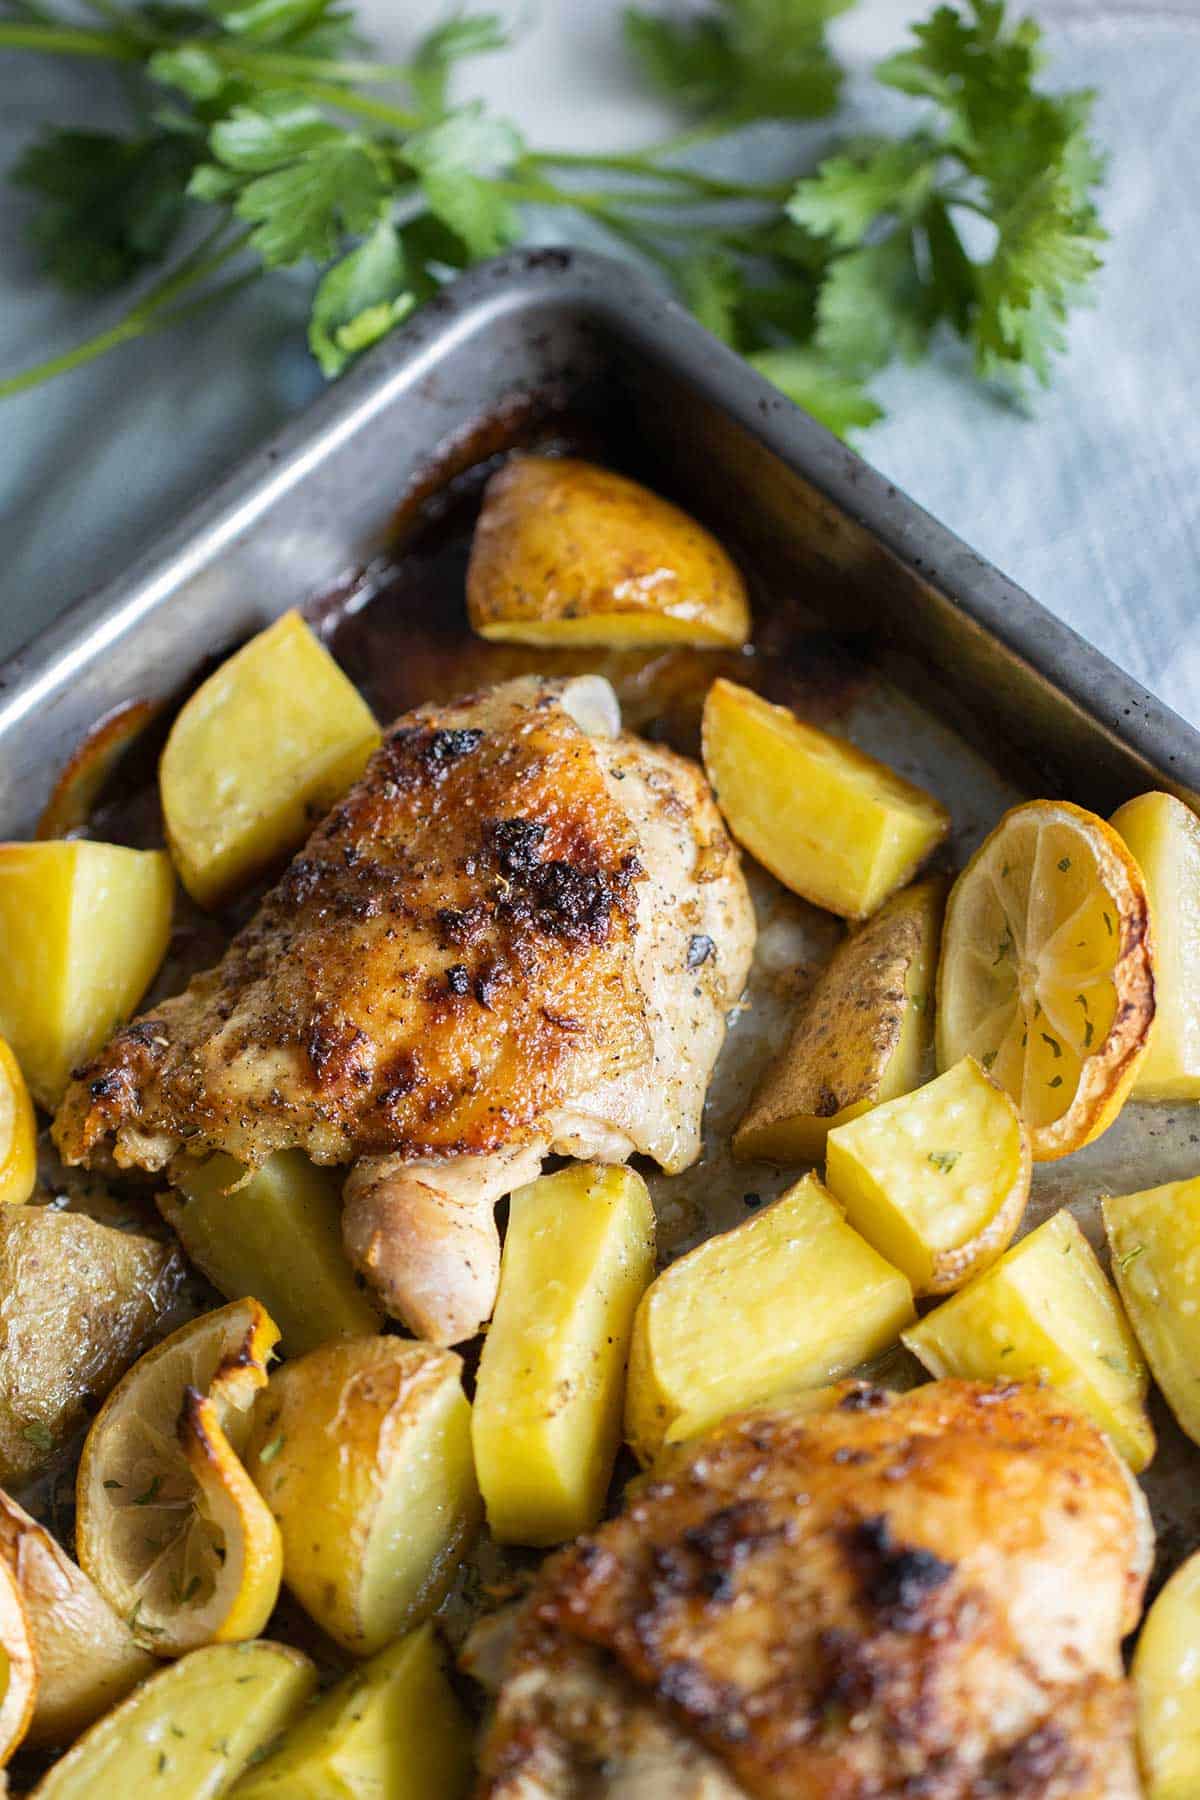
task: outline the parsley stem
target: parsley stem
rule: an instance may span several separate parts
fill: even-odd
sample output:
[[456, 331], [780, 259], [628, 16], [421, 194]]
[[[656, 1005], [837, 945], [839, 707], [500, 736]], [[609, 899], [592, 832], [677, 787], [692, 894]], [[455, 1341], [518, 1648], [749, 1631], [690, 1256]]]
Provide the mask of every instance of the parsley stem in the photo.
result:
[[[351, 88], [300, 77], [295, 82], [297, 91], [336, 110], [387, 125], [399, 132], [410, 132], [427, 122], [421, 116], [401, 109], [371, 96], [358, 94]], [[239, 50], [231, 57], [228, 46], [218, 48], [220, 60], [228, 62], [231, 67], [238, 67], [246, 53]], [[255, 68], [264, 67], [259, 55], [255, 51]], [[251, 67], [248, 58], [244, 66]]]
[[[209, 55], [226, 66], [297, 82], [312, 91], [312, 76], [318, 77], [321, 84], [362, 82], [384, 85], [409, 80], [411, 72], [406, 66], [324, 58], [259, 49], [248, 46], [198, 38], [183, 42], [178, 48], [185, 50], [195, 49]], [[403, 129], [414, 129], [424, 121], [417, 115], [386, 107], [386, 117]], [[347, 109], [344, 95], [329, 102]], [[373, 110], [365, 116], [382, 116]]]
[[774, 183], [762, 184], [733, 182], [710, 176], [700, 171], [670, 166], [662, 167], [640, 155], [618, 155], [565, 152], [537, 152], [526, 157], [523, 162], [532, 167], [593, 168], [623, 173], [672, 185], [689, 187], [699, 195], [712, 198], [751, 199], [780, 204], [788, 198], [794, 183]]
[[196, 310], [201, 301], [216, 299], [261, 271], [253, 270], [173, 312], [168, 311], [173, 301], [217, 271], [245, 248], [250, 230], [241, 231], [222, 245], [219, 241], [229, 230], [224, 221], [132, 306], [115, 325], [55, 357], [46, 360], [0, 382], [0, 399], [21, 393], [94, 360], [127, 341], [170, 324]]
[[137, 44], [123, 39], [111, 32], [91, 32], [75, 28], [6, 22], [0, 22], [0, 49], [22, 49], [49, 54], [63, 54], [140, 63], [145, 53]]

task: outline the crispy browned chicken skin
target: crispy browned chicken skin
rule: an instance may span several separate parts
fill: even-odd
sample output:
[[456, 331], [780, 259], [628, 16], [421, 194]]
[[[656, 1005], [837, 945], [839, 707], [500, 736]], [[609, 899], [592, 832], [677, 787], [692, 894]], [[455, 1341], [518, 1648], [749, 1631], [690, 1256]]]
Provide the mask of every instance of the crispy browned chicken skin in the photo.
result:
[[1134, 1800], [1133, 1708], [1118, 1646], [1138, 1617], [1152, 1543], [1143, 1499], [1106, 1441], [1043, 1389], [940, 1381], [899, 1396], [857, 1384], [739, 1416], [669, 1453], [632, 1491], [622, 1514], [547, 1563], [523, 1611], [485, 1746], [479, 1800], [729, 1800], [740, 1795], [762, 1800], [997, 1800]]
[[405, 716], [392, 729], [361, 781], [321, 825], [219, 965], [118, 1034], [66, 1092], [54, 1133], [65, 1160], [162, 1170], [176, 1157], [222, 1150], [253, 1166], [281, 1148], [302, 1147], [317, 1163], [351, 1163], [344, 1226], [348, 1251], [392, 1309], [422, 1335], [445, 1343], [471, 1336], [491, 1311], [499, 1268], [494, 1201], [534, 1175], [548, 1150], [617, 1162], [640, 1150], [673, 1170], [695, 1159], [705, 1088], [753, 950], [753, 916], [740, 867], [701, 772], [681, 757], [622, 733], [613, 691], [598, 677], [552, 683], [529, 677]]

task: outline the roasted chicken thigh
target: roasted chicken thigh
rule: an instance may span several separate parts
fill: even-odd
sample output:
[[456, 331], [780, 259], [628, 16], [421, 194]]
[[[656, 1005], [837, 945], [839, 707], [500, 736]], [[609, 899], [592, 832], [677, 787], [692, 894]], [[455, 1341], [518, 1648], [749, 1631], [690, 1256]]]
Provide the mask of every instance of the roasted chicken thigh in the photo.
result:
[[297, 1146], [319, 1163], [350, 1164], [343, 1228], [348, 1251], [394, 1313], [431, 1340], [454, 1343], [474, 1333], [491, 1312], [499, 1267], [494, 1202], [534, 1174], [549, 1151], [618, 1161], [642, 1151], [674, 1171], [696, 1158], [705, 1089], [753, 951], [754, 917], [739, 865], [701, 772], [684, 758], [621, 733], [615, 696], [599, 677], [557, 683], [526, 677], [449, 704], [428, 706], [396, 722], [360, 783], [324, 821], [217, 967], [118, 1033], [68, 1090], [54, 1125], [66, 1161], [165, 1170], [175, 1157], [225, 1151], [249, 1166]]
[[1105, 1439], [1044, 1389], [943, 1381], [897, 1396], [856, 1383], [738, 1416], [668, 1453], [632, 1491], [622, 1513], [545, 1564], [515, 1628], [484, 1753], [480, 1800], [802, 1800], [919, 1800], [1136, 1800], [1132, 1695], [1121, 1669], [1120, 1638], [1137, 1620], [1153, 1544], [1144, 1500]]

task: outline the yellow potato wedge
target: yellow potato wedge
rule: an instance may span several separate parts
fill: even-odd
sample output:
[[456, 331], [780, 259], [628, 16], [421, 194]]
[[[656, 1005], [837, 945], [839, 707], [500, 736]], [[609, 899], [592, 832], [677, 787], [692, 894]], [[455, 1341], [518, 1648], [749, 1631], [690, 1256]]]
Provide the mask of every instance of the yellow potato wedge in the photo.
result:
[[0, 1037], [0, 1204], [24, 1204], [33, 1193], [37, 1174], [36, 1125], [32, 1101], [17, 1060], [6, 1041]]
[[469, 1406], [461, 1386], [461, 1360], [450, 1351], [388, 1335], [330, 1342], [278, 1370], [258, 1408], [246, 1463], [278, 1524], [284, 1545], [284, 1581], [317, 1622], [351, 1654], [369, 1656], [428, 1615], [441, 1601], [480, 1522], [482, 1509], [472, 1461]]
[[465, 1800], [473, 1780], [472, 1725], [448, 1682], [431, 1625], [425, 1624], [379, 1654], [332, 1689], [305, 1717], [288, 1731], [279, 1748], [240, 1778], [233, 1790], [235, 1800], [364, 1800]]
[[1029, 1198], [1032, 1164], [1029, 1137], [1015, 1102], [969, 1056], [933, 1081], [830, 1132], [827, 1144], [826, 1182], [853, 1226], [886, 1258], [905, 1273], [918, 1296], [949, 1292], [996, 1261], [1011, 1242]]
[[226, 660], [185, 703], [173, 725], [160, 763], [160, 793], [168, 844], [185, 888], [204, 907], [219, 905], [244, 884], [303, 842], [314, 823], [361, 774], [381, 735], [369, 708], [298, 613], [288, 612]]
[[656, 1223], [643, 1178], [627, 1167], [575, 1163], [512, 1194], [497, 1303], [480, 1361], [471, 1420], [475, 1462], [492, 1535], [500, 1541], [544, 1546], [571, 1538], [599, 1521], [620, 1439], [625, 1368], [636, 1307], [654, 1272]]
[[1129, 1195], [1104, 1198], [1101, 1204], [1114, 1275], [1131, 1324], [1156, 1381], [1184, 1433], [1200, 1444], [1200, 1176]]
[[[0, 1769], [26, 1737], [34, 1712], [39, 1678], [33, 1639], [19, 1586], [6, 1561], [0, 1558]], [[0, 1774], [0, 1789], [4, 1778]]]
[[278, 1339], [278, 1330], [258, 1302], [247, 1298], [191, 1320], [139, 1360], [109, 1396], [88, 1433], [78, 1471], [76, 1539], [81, 1565], [139, 1641], [162, 1656], [177, 1656], [202, 1645], [253, 1638], [264, 1628], [277, 1599], [282, 1573], [282, 1548], [275, 1522], [239, 1459], [256, 1395], [266, 1386], [266, 1368]]
[[163, 960], [169, 938], [175, 884], [167, 854], [75, 839], [71, 841], [0, 844], [0, 1031], [14, 1051], [34, 1099], [51, 1111], [58, 1102], [76, 1065], [86, 1061], [133, 1011]]
[[512, 458], [489, 482], [472, 546], [466, 583], [471, 627], [484, 638], [550, 647], [581, 646], [632, 648], [657, 645], [742, 646], [750, 635], [750, 614], [744, 579], [719, 543], [690, 516], [632, 480], [583, 461], [523, 455]]
[[846, 741], [806, 723], [748, 689], [722, 678], [710, 687], [703, 713], [703, 760], [721, 811], [734, 837], [789, 889], [815, 904], [849, 919], [865, 919], [910, 879], [950, 830], [950, 816], [939, 801]]
[[1154, 1101], [1200, 1100], [1200, 821], [1188, 805], [1164, 792], [1150, 792], [1124, 804], [1109, 821], [1131, 851], [1142, 872], [1149, 901], [1154, 949], [1155, 1012], [1148, 1049], [1140, 1064], [1131, 1091], [1131, 1098]]
[[279, 1327], [284, 1354], [297, 1357], [331, 1338], [363, 1336], [381, 1328], [382, 1314], [358, 1283], [342, 1248], [338, 1182], [330, 1171], [316, 1167], [300, 1150], [273, 1154], [261, 1168], [251, 1172], [221, 1152], [204, 1161], [179, 1156], [171, 1166], [172, 1190], [159, 1196], [158, 1208], [179, 1236], [190, 1259], [227, 1298], [254, 1292]]
[[105, 1396], [153, 1338], [162, 1310], [175, 1293], [184, 1270], [177, 1252], [149, 1237], [110, 1228], [80, 1214], [31, 1206], [0, 1208], [0, 1395], [0, 1481], [14, 1486], [30, 1478], [83, 1423], [90, 1406]]
[[806, 1001], [783, 1053], [769, 1066], [733, 1138], [733, 1151], [738, 1158], [786, 1163], [816, 1162], [823, 1156], [828, 1133], [876, 1105], [914, 1090], [931, 1071], [933, 983], [946, 882], [936, 877], [917, 883], [892, 897], [876, 915], [839, 945]]
[[636, 1315], [628, 1371], [625, 1420], [626, 1436], [642, 1463], [651, 1463], [664, 1442], [691, 1436], [730, 1413], [792, 1390], [826, 1385], [891, 1344], [914, 1315], [911, 1288], [904, 1274], [887, 1263], [846, 1221], [840, 1207], [815, 1176], [808, 1175], [767, 1208], [726, 1233], [707, 1240], [666, 1269], [645, 1293]]
[[33, 1745], [65, 1745], [160, 1665], [156, 1659], [137, 1644], [127, 1624], [117, 1616], [82, 1570], [67, 1556], [55, 1539], [8, 1495], [0, 1492], [0, 1559], [16, 1581], [29, 1630], [38, 1674], [36, 1700], [26, 1739]]
[[1200, 1553], [1195, 1553], [1177, 1569], [1157, 1595], [1142, 1626], [1133, 1657], [1131, 1670], [1137, 1702], [1139, 1756], [1146, 1800], [1194, 1800], [1200, 1792]]
[[315, 1668], [302, 1652], [262, 1639], [256, 1642], [198, 1648], [141, 1684], [120, 1705], [87, 1731], [39, 1782], [29, 1800], [142, 1800], [143, 1795], [172, 1800], [216, 1800], [229, 1792], [248, 1763], [301, 1713], [318, 1683]]
[[1136, 1474], [1154, 1456], [1155, 1438], [1145, 1408], [1150, 1376], [1118, 1298], [1074, 1217], [1064, 1209], [1011, 1248], [1000, 1261], [901, 1335], [905, 1344], [935, 1377], [1046, 1381], [1105, 1432]]

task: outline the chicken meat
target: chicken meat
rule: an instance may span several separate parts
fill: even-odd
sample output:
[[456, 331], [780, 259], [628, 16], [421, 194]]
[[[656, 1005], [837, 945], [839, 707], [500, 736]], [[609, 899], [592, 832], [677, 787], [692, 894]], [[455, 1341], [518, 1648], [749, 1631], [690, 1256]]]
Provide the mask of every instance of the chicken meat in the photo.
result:
[[597, 676], [554, 682], [528, 677], [405, 716], [392, 728], [359, 784], [322, 823], [218, 966], [120, 1031], [69, 1087], [54, 1123], [55, 1140], [66, 1162], [168, 1172], [175, 1158], [224, 1151], [249, 1167], [294, 1146], [322, 1164], [350, 1164], [342, 1226], [348, 1253], [396, 1316], [433, 1342], [454, 1343], [471, 1336], [490, 1315], [499, 1274], [495, 1202], [534, 1175], [549, 1152], [618, 1162], [639, 1151], [674, 1172], [697, 1157], [705, 1089], [752, 956], [755, 919], [739, 863], [700, 769], [671, 751], [622, 733], [613, 689]]
[[623, 1513], [547, 1562], [516, 1619], [485, 1744], [478, 1800], [884, 1800], [1137, 1800], [1132, 1694], [1123, 1673], [1119, 1640], [1137, 1621], [1154, 1545], [1144, 1498], [1104, 1438], [1044, 1388], [940, 1381], [899, 1396], [856, 1383], [740, 1415], [670, 1452], [630, 1491]]

